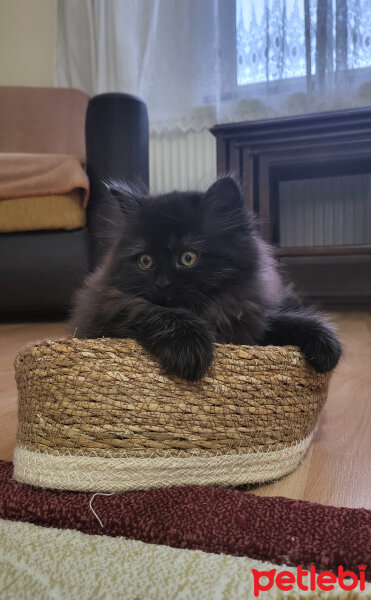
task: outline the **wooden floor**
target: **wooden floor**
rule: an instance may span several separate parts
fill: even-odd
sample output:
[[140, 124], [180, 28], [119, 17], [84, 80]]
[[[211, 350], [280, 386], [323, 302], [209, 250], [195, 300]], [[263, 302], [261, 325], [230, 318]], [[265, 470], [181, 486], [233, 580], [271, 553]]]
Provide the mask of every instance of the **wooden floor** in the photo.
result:
[[[259, 487], [254, 493], [264, 496], [279, 495], [339, 506], [371, 508], [371, 313], [361, 312], [333, 314], [345, 349], [344, 356], [331, 381], [328, 400], [321, 416], [314, 443], [303, 462], [295, 472], [275, 483]], [[17, 395], [13, 372], [13, 361], [17, 352], [24, 344], [38, 339], [59, 337], [67, 333], [66, 323], [0, 324], [0, 459], [11, 460], [16, 436], [16, 413]]]

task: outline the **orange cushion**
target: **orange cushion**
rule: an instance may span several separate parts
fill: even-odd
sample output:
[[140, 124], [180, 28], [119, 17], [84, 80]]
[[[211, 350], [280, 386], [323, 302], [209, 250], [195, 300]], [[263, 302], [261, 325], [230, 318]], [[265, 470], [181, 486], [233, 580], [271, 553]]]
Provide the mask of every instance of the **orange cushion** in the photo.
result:
[[66, 230], [78, 229], [85, 226], [86, 222], [86, 212], [83, 206], [81, 190], [75, 190], [66, 194], [6, 199], [0, 201], [0, 233], [6, 233], [24, 231], [65, 229]]

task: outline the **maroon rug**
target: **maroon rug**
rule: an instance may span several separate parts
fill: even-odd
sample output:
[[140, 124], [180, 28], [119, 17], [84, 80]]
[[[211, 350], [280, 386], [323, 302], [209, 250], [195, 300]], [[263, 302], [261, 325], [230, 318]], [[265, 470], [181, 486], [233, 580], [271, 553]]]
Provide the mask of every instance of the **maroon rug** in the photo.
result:
[[[340, 564], [345, 568], [356, 571], [360, 563], [371, 565], [371, 511], [364, 509], [338, 508], [278, 497], [264, 498], [230, 489], [195, 486], [115, 494], [111, 496], [96, 495], [92, 500], [93, 494], [41, 490], [17, 483], [12, 478], [12, 463], [0, 461], [0, 518], [10, 520], [27, 522], [42, 526], [64, 529], [75, 529], [85, 533], [124, 537], [150, 543], [167, 545], [177, 548], [197, 549], [214, 553], [248, 557], [272, 562], [278, 564], [310, 566], [315, 565], [318, 570], [336, 570]], [[93, 508], [102, 522], [103, 528], [89, 506], [91, 499]], [[366, 578], [370, 579], [371, 569], [366, 570]]]

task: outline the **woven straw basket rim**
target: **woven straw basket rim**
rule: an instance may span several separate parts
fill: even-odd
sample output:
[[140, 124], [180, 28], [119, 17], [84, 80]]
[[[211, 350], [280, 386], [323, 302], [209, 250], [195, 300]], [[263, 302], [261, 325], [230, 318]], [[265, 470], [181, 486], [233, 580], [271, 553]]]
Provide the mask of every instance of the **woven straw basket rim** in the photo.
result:
[[[293, 347], [214, 345], [215, 359], [208, 373], [201, 381], [191, 382], [166, 374], [156, 358], [131, 339], [68, 339], [46, 340], [24, 347], [15, 359], [15, 371], [19, 394], [19, 423], [17, 443], [18, 479], [25, 481], [27, 469], [32, 474], [48, 456], [48, 475], [43, 478], [45, 487], [58, 487], [50, 465], [55, 469], [76, 469], [76, 461], [94, 463], [103, 476], [108, 464], [125, 467], [130, 464], [139, 482], [144, 468], [157, 475], [151, 479], [160, 487], [162, 476], [173, 484], [189, 483], [191, 469], [197, 473], [197, 461], [203, 465], [204, 477], [207, 468], [212, 481], [206, 483], [240, 484], [264, 479], [264, 475], [253, 477], [252, 455], [271, 454], [281, 458], [287, 449], [292, 450], [290, 469], [294, 468], [309, 444], [320, 411], [326, 399], [329, 374], [318, 374], [309, 366], [298, 348]], [[136, 489], [132, 475], [124, 486], [101, 483], [100, 489]], [[180, 463], [183, 470], [180, 478], [171, 474]], [[230, 466], [243, 459], [244, 468]], [[90, 489], [99, 489], [93, 482]]]

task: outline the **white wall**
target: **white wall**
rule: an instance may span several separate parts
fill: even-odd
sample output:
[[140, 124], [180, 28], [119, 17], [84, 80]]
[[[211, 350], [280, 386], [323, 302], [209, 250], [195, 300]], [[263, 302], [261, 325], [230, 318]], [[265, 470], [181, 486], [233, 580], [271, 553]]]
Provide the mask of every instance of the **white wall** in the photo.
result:
[[57, 0], [0, 0], [0, 85], [54, 86]]

